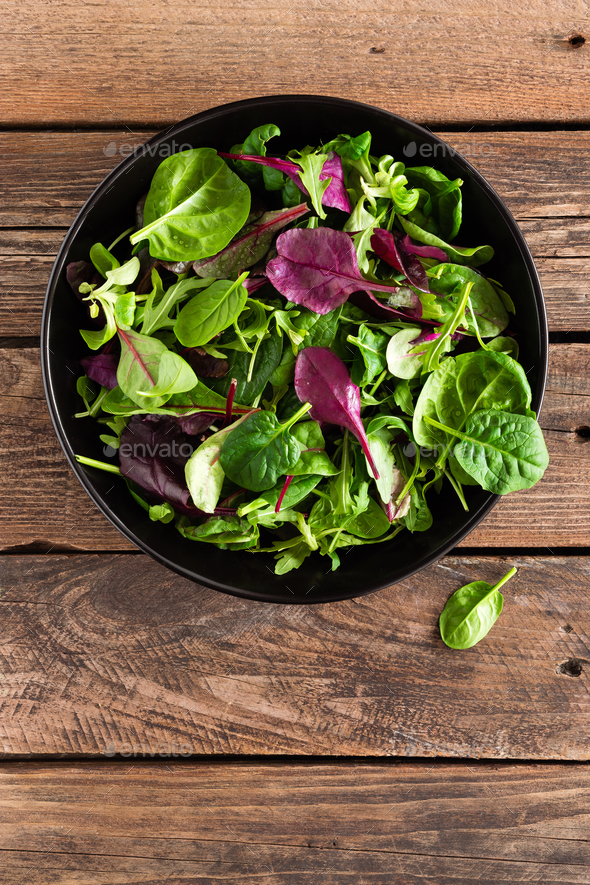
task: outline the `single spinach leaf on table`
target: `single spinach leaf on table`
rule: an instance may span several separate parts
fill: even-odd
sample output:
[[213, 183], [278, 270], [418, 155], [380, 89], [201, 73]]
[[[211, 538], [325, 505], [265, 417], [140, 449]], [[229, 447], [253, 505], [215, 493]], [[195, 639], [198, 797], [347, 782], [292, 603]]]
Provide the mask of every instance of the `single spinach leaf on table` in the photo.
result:
[[198, 260], [215, 254], [225, 247], [243, 226], [250, 210], [250, 189], [227, 165], [213, 148], [199, 148], [176, 153], [162, 161], [153, 177], [144, 208], [144, 227], [129, 238], [132, 244], [148, 239], [152, 257], [168, 261]]
[[483, 581], [476, 581], [459, 588], [448, 600], [440, 616], [439, 622], [441, 637], [446, 646], [456, 649], [466, 649], [472, 647], [487, 635], [501, 613], [503, 606], [503, 597], [499, 589], [517, 573], [516, 568], [512, 568], [504, 577], [493, 586]]

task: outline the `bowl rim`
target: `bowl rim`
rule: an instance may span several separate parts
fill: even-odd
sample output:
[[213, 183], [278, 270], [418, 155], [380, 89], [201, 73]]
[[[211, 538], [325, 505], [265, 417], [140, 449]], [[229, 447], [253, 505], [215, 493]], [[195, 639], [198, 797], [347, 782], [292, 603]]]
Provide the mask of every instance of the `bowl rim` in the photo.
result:
[[[378, 581], [353, 592], [325, 593], [312, 599], [288, 598], [273, 592], [261, 594], [200, 576], [153, 549], [116, 515], [95, 490], [81, 464], [76, 461], [54, 397], [49, 364], [49, 324], [55, 291], [68, 251], [74, 242], [87, 215], [95, 205], [145, 152], [147, 148], [178, 135], [198, 122], [204, 122], [243, 108], [263, 109], [266, 104], [274, 104], [279, 100], [291, 105], [315, 103], [341, 107], [343, 111], [368, 110], [394, 125], [403, 127], [429, 143], [448, 147], [448, 143], [415, 122], [373, 105], [339, 97], [301, 93], [253, 97], [213, 107], [186, 118], [157, 133], [138, 147], [111, 170], [93, 191], [79, 211], [66, 234], [55, 259], [46, 289], [42, 314], [40, 344], [42, 377], [46, 400], [55, 432], [69, 464], [82, 486], [104, 516], [135, 546], [172, 571], [196, 583], [230, 595], [268, 603], [313, 605], [369, 595], [410, 577], [439, 560], [460, 543], [490, 512], [501, 496], [489, 493], [489, 498], [472, 512], [467, 522], [451, 539], [431, 553], [421, 557], [419, 563], [391, 582]], [[545, 303], [538, 272], [528, 245], [515, 219], [499, 195], [482, 174], [457, 151], [453, 151], [453, 160], [473, 177], [477, 185], [487, 196], [502, 217], [517, 247], [531, 282], [536, 307], [539, 330], [539, 346], [538, 383], [532, 406], [539, 415], [546, 387], [548, 365], [548, 327]]]

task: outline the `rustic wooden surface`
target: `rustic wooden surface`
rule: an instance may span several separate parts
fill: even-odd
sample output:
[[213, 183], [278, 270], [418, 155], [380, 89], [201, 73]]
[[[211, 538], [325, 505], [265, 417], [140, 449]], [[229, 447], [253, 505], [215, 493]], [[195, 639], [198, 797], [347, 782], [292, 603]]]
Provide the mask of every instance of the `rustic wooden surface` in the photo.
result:
[[[590, 883], [588, 843], [590, 615], [590, 524], [587, 494], [590, 477], [590, 290], [588, 279], [590, 216], [590, 30], [587, 3], [425, 3], [287, 2], [117, 4], [6, 0], [0, 44], [0, 441], [3, 506], [0, 518], [0, 881], [9, 885], [120, 885], [238, 881], [247, 885], [413, 885], [417, 883]], [[361, 600], [311, 607], [277, 607], [225, 597], [176, 577], [132, 549], [91, 504], [62, 457], [44, 402], [37, 357], [43, 294], [56, 251], [80, 206], [108, 171], [157, 129], [212, 106], [256, 95], [305, 92], [357, 98], [428, 125], [482, 170], [515, 215], [533, 251], [544, 289], [551, 331], [550, 374], [542, 421], [553, 463], [537, 489], [506, 498], [466, 541], [468, 547], [402, 584]], [[491, 634], [471, 651], [452, 652], [438, 638], [437, 617], [450, 592], [473, 578], [495, 579], [514, 564], [520, 572], [506, 589], [506, 608]], [[326, 759], [336, 757], [430, 757], [401, 760]], [[229, 761], [236, 754], [258, 754], [266, 760]], [[192, 753], [182, 763], [165, 753]]]
[[[98, 755], [125, 752], [129, 745], [153, 748], [165, 741], [185, 744], [196, 754], [263, 754], [411, 756], [577, 760], [590, 758], [588, 734], [590, 659], [590, 560], [584, 557], [451, 556], [391, 589], [360, 599], [315, 606], [279, 606], [225, 597], [178, 577], [143, 555], [49, 555], [0, 557], [1, 616], [0, 665], [3, 715], [0, 720], [0, 751], [6, 757], [52, 754]], [[458, 653], [444, 646], [437, 631], [438, 615], [452, 591], [475, 579], [495, 581], [513, 564], [520, 572], [505, 589], [505, 609], [490, 635], [473, 649]]]
[[0, 856], [3, 883], [42, 885], [140, 885], [237, 882], [253, 885], [344, 885], [410, 885], [425, 881], [449, 885], [538, 883], [590, 883], [589, 825], [590, 769], [581, 765], [514, 765], [334, 763], [330, 765], [181, 763], [170, 760], [158, 767], [131, 758], [118, 768], [105, 763], [57, 764], [27, 763], [0, 769]]
[[194, 7], [178, 0], [153, 4], [139, 2], [80, 4], [74, 0], [43, 5], [41, 15], [37, 3], [8, 0], [3, 5], [3, 63], [0, 69], [0, 116], [6, 124], [23, 126], [33, 124], [162, 126], [209, 107], [253, 95], [291, 93], [343, 95], [390, 109], [404, 116], [432, 123], [590, 120], [589, 105], [581, 100], [588, 82], [590, 68], [587, 43], [588, 7], [582, 0], [555, 0], [550, 4], [501, 0], [484, 6], [467, 0], [393, 3], [383, 0], [364, 6], [355, 0], [308, 0], [298, 4], [287, 0], [251, 0], [238, 4], [222, 4], [209, 0]]

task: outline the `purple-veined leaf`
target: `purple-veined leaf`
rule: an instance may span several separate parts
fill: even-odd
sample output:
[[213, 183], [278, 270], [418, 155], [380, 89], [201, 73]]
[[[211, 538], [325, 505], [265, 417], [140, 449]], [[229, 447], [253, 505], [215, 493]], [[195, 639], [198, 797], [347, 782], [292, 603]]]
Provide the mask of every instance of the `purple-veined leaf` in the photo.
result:
[[87, 376], [93, 381], [110, 390], [117, 386], [117, 370], [119, 359], [119, 355], [110, 351], [109, 353], [99, 353], [82, 358], [80, 362]]
[[[319, 177], [321, 181], [331, 177], [330, 183], [322, 195], [322, 205], [333, 208], [337, 208], [349, 213], [351, 212], [351, 206], [344, 182], [341, 158], [334, 152], [329, 152]], [[290, 178], [305, 195], [310, 195], [300, 179], [301, 168], [296, 161], [264, 156], [233, 154], [218, 152], [222, 158], [244, 161], [249, 161], [281, 171]]]
[[376, 228], [371, 237], [371, 248], [381, 259], [404, 275], [411, 285], [423, 292], [429, 292], [428, 282], [425, 270], [417, 257], [405, 248], [404, 243], [405, 238], [396, 232], [390, 232], [381, 228]]
[[424, 257], [431, 258], [444, 262], [448, 262], [448, 256], [443, 250], [435, 246], [419, 245], [413, 243], [409, 235], [407, 234], [403, 237], [402, 244], [406, 252], [410, 252], [416, 255]]
[[193, 268], [200, 277], [213, 277], [219, 279], [226, 279], [232, 274], [241, 271], [254, 265], [265, 256], [277, 231], [290, 224], [309, 211], [307, 204], [303, 203], [296, 207], [264, 213], [250, 228], [246, 233], [240, 234], [222, 250], [212, 257], [193, 263]]
[[310, 417], [318, 421], [337, 425], [349, 429], [359, 441], [375, 478], [380, 478], [369, 447], [365, 430], [360, 416], [360, 390], [351, 380], [348, 370], [342, 360], [328, 348], [308, 347], [299, 352], [296, 363], [294, 384], [296, 393], [301, 402], [311, 403]]
[[254, 276], [251, 275], [245, 280], [243, 284], [247, 291], [249, 296], [268, 283], [268, 279], [265, 274]]
[[396, 292], [398, 287], [376, 283], [366, 280], [360, 272], [354, 245], [349, 235], [345, 232], [323, 227], [315, 229], [293, 229], [280, 234], [276, 242], [278, 256], [267, 264], [267, 276], [274, 287], [290, 301], [304, 306], [320, 314], [325, 314], [344, 304], [352, 293], [360, 291], [381, 291], [389, 293]]

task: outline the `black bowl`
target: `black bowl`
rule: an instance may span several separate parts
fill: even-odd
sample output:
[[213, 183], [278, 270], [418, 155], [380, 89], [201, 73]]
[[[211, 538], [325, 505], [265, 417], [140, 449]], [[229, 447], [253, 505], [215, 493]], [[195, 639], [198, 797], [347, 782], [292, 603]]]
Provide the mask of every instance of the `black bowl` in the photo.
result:
[[532, 386], [534, 409], [540, 409], [547, 372], [547, 327], [542, 291], [531, 255], [517, 224], [497, 194], [475, 169], [430, 132], [387, 111], [347, 100], [320, 96], [296, 95], [250, 99], [214, 108], [184, 120], [136, 150], [105, 178], [77, 216], [58, 254], [48, 286], [43, 316], [41, 349], [46, 396], [56, 432], [73, 470], [96, 505], [129, 540], [162, 564], [188, 578], [224, 592], [269, 602], [300, 603], [323, 602], [364, 595], [404, 579], [440, 558], [466, 536], [494, 506], [498, 497], [473, 486], [465, 490], [470, 509], [466, 514], [452, 490], [428, 496], [435, 522], [427, 533], [405, 533], [388, 543], [353, 548], [343, 556], [340, 568], [332, 572], [329, 561], [314, 553], [299, 569], [284, 576], [274, 575], [272, 555], [229, 551], [185, 539], [172, 526], [151, 522], [120, 481], [96, 469], [79, 465], [73, 453], [104, 459], [101, 443], [86, 421], [72, 417], [81, 405], [74, 386], [81, 369], [77, 360], [87, 351], [78, 330], [87, 324], [83, 306], [77, 303], [65, 279], [65, 267], [69, 261], [87, 259], [90, 246], [96, 241], [107, 243], [133, 222], [135, 203], [148, 188], [156, 168], [166, 155], [188, 147], [208, 146], [228, 150], [255, 126], [275, 122], [283, 134], [272, 142], [272, 153], [283, 153], [292, 148], [325, 141], [344, 131], [354, 135], [369, 129], [373, 135], [373, 152], [378, 156], [387, 152], [414, 165], [434, 165], [450, 177], [464, 179], [464, 219], [458, 241], [469, 245], [491, 243], [497, 256], [485, 267], [485, 274], [499, 280], [516, 301], [517, 314], [510, 326], [519, 334], [520, 356]]

